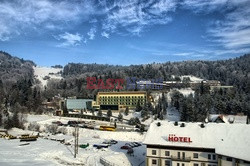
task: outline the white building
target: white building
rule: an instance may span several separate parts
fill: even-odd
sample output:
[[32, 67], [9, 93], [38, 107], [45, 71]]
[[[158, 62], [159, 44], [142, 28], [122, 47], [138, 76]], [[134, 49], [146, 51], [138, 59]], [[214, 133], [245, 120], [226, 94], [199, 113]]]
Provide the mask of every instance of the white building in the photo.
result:
[[146, 136], [144, 142], [147, 146], [146, 166], [151, 166], [250, 166], [250, 125], [244, 124], [240, 124], [210, 123], [202, 125], [199, 123], [182, 123], [176, 124], [173, 122], [162, 121], [152, 122]]

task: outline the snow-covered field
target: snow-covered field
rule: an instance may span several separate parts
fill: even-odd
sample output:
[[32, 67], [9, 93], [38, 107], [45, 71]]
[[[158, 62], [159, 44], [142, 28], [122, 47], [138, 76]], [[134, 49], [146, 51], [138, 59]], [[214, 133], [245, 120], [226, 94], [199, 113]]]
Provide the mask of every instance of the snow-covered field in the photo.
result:
[[35, 78], [36, 78], [41, 82], [41, 86], [44, 87], [46, 84], [47, 86], [47, 82], [48, 80], [44, 78], [47, 76], [51, 78], [49, 79], [62, 79], [61, 75], [57, 73], [63, 70], [58, 68], [45, 67], [41, 67], [37, 66], [38, 67], [33, 67], [34, 71]]
[[191, 82], [200, 82], [204, 80], [198, 77], [196, 77], [192, 75], [184, 75], [180, 77], [182, 81], [184, 77], [189, 77]]
[[[146, 149], [145, 145], [134, 147], [134, 156], [127, 155], [127, 150], [120, 149], [121, 146], [125, 145], [125, 143], [136, 142], [142, 142], [144, 138], [145, 134], [141, 134], [136, 132], [111, 132], [105, 131], [93, 130], [82, 128], [79, 129], [79, 144], [85, 144], [89, 143], [89, 147], [85, 149], [79, 148], [79, 152], [76, 159], [75, 159], [73, 155], [74, 149], [74, 139], [73, 135], [74, 127], [64, 127], [68, 130], [66, 135], [62, 134], [52, 135], [49, 133], [41, 133], [41, 135], [45, 137], [39, 137], [37, 141], [33, 142], [30, 142], [30, 144], [25, 146], [18, 146], [24, 142], [19, 142], [19, 139], [13, 140], [6, 140], [0, 137], [0, 165], [18, 165], [22, 166], [27, 165], [79, 165], [101, 165], [100, 160], [101, 157], [107, 161], [113, 164], [118, 166], [135, 165], [144, 165]], [[47, 124], [51, 124], [51, 122], [59, 120], [63, 122], [67, 120], [62, 118], [44, 115], [30, 115], [27, 117], [28, 123], [36, 122], [43, 127]], [[103, 141], [113, 139], [118, 141], [118, 143], [107, 148], [97, 149], [92, 145], [97, 144], [101, 144]], [[36, 134], [36, 132], [25, 130], [17, 129], [15, 128], [11, 130], [10, 129], [9, 133], [16, 136], [23, 134]], [[51, 139], [65, 139], [65, 143], [66, 141], [72, 145], [65, 145], [57, 141], [49, 140]]]

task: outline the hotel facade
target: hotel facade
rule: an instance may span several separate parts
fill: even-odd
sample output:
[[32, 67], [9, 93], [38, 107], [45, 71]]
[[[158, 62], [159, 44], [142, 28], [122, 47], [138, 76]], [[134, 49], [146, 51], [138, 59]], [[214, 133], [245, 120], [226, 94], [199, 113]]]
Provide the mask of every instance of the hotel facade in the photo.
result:
[[250, 166], [250, 143], [249, 139], [250, 133], [250, 125], [244, 124], [208, 124], [202, 125], [195, 123], [174, 124], [173, 122], [160, 121], [158, 122], [153, 122], [150, 127], [144, 141], [147, 147], [146, 164], [148, 166]]
[[148, 96], [146, 91], [131, 91], [127, 92], [98, 92], [97, 96], [96, 97], [96, 101], [92, 102], [92, 106], [94, 109], [98, 109], [107, 110], [107, 109], [116, 110], [124, 109], [127, 107], [131, 108], [135, 108], [138, 102], [141, 106], [145, 104], [147, 101], [153, 99], [149, 96]]

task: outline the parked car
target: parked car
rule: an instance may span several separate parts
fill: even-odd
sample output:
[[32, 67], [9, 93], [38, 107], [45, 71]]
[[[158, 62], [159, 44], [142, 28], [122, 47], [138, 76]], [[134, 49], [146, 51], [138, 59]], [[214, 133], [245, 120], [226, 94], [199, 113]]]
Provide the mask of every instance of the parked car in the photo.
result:
[[131, 149], [131, 147], [127, 145], [124, 145], [123, 147], [122, 145], [120, 149]]
[[96, 147], [98, 149], [104, 148], [108, 148], [108, 145], [100, 144], [94, 144], [93, 147]]
[[76, 121], [68, 121], [68, 125], [72, 127], [74, 127], [79, 123]]
[[138, 146], [136, 147], [141, 146], [143, 145], [137, 142], [132, 142]]
[[113, 144], [117, 144], [119, 142], [115, 140], [110, 140], [110, 143]]
[[55, 124], [59, 126], [63, 126], [64, 124], [60, 121], [53, 121], [52, 124]]
[[131, 143], [126, 143], [125, 145], [132, 147], [131, 148], [135, 147], [135, 145]]

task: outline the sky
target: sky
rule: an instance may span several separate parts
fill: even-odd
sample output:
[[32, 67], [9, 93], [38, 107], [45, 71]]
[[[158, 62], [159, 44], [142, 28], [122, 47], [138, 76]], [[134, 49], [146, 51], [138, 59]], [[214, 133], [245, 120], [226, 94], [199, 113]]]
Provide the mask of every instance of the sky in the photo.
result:
[[34, 61], [38, 66], [50, 66], [58, 64], [65, 65], [72, 62], [77, 63], [90, 63], [122, 65], [154, 63], [172, 61], [203, 60], [216, 60], [234, 58], [250, 52], [250, 0], [132, 0], [0, 0], [0, 50], [7, 52], [14, 56]]

